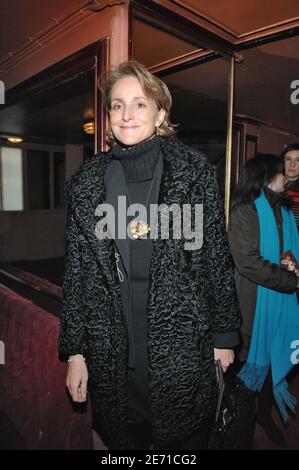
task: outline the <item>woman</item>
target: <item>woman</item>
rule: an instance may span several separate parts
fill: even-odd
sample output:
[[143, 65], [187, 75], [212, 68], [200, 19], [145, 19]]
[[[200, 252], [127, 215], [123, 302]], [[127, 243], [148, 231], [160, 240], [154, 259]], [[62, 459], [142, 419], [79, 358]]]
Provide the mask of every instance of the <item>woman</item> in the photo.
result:
[[299, 142], [293, 143], [286, 146], [281, 154], [281, 158], [283, 158], [284, 162], [284, 173], [286, 178], [285, 187], [285, 195], [289, 201], [290, 207], [294, 214], [298, 230], [299, 230]]
[[[111, 71], [102, 86], [104, 102], [110, 121], [110, 152], [97, 154], [91, 161], [84, 164], [71, 179], [67, 188], [68, 216], [66, 235], [66, 259], [64, 285], [64, 302], [59, 352], [69, 360], [67, 386], [74, 401], [86, 401], [87, 378], [93, 412], [95, 428], [110, 449], [142, 448], [194, 448], [207, 446], [208, 432], [214, 417], [216, 396], [215, 389], [214, 357], [219, 359], [225, 371], [233, 360], [233, 348], [238, 342], [239, 315], [225, 230], [224, 217], [215, 177], [205, 157], [171, 137], [174, 132], [169, 120], [171, 97], [165, 84], [136, 62], [125, 62]], [[158, 218], [157, 237], [151, 238], [155, 231], [154, 223], [144, 214], [134, 219], [126, 214], [135, 202], [147, 209], [153, 204], [176, 205], [191, 204], [194, 225], [194, 204], [203, 204], [203, 245], [194, 249], [187, 246], [188, 237], [173, 238], [174, 224], [170, 224], [170, 237], [160, 237], [162, 230], [161, 217]], [[99, 219], [104, 210], [118, 220]], [[123, 209], [121, 196], [127, 198]]]
[[299, 310], [296, 294], [298, 286], [298, 278], [295, 273], [288, 270], [281, 264], [280, 256], [290, 250], [299, 259], [299, 245], [298, 234], [292, 213], [287, 209], [282, 195], [284, 190], [283, 161], [274, 155], [262, 154], [248, 161], [243, 169], [232, 208], [228, 233], [230, 246], [236, 266], [236, 283], [243, 322], [241, 329], [242, 342], [239, 354], [240, 368], [239, 377], [250, 390], [259, 392], [256, 420], [265, 430], [269, 438], [279, 445], [285, 445], [284, 436], [275, 425], [271, 415], [272, 406], [274, 402], [272, 389], [283, 418], [287, 419], [285, 404], [294, 411], [294, 402], [288, 393], [285, 378], [292, 367], [291, 358], [291, 341], [298, 338], [299, 318]]

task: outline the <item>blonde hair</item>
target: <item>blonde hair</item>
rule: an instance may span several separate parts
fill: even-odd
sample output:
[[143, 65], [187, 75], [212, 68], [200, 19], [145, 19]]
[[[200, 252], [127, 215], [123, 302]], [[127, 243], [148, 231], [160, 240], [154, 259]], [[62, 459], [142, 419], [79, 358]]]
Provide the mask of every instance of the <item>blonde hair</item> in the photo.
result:
[[[172, 100], [171, 95], [167, 86], [164, 82], [147, 70], [145, 66], [136, 61], [132, 60], [130, 61], [122, 62], [117, 66], [107, 71], [98, 81], [98, 86], [103, 95], [103, 101], [106, 112], [109, 113], [111, 108], [111, 95], [112, 89], [116, 82], [121, 79], [130, 76], [135, 76], [138, 80], [145, 95], [156, 103], [158, 110], [164, 109], [165, 115], [162, 124], [156, 128], [156, 133], [161, 136], [170, 136], [175, 134], [175, 125], [171, 124], [169, 116], [172, 104]], [[107, 131], [108, 143], [113, 143], [114, 139], [112, 132]]]

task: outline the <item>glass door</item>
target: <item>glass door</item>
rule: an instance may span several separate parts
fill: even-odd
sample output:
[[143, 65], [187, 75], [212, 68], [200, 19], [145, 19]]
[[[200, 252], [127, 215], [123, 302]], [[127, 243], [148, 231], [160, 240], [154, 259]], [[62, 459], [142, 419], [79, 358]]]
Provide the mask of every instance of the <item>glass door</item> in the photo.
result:
[[190, 23], [189, 27], [183, 19], [176, 25], [176, 19], [150, 13], [136, 6], [132, 12], [132, 40], [131, 57], [146, 65], [152, 72], [157, 74], [169, 87], [173, 100], [171, 123], [178, 124], [177, 131], [178, 137], [187, 144], [205, 153], [217, 173], [220, 191], [226, 202], [226, 208], [228, 213], [231, 190], [230, 186], [231, 160], [232, 119], [227, 118], [232, 115], [231, 73], [232, 52], [222, 45], [220, 40], [215, 50], [215, 42], [211, 41], [210, 48], [208, 41], [200, 33], [195, 31], [194, 26]]

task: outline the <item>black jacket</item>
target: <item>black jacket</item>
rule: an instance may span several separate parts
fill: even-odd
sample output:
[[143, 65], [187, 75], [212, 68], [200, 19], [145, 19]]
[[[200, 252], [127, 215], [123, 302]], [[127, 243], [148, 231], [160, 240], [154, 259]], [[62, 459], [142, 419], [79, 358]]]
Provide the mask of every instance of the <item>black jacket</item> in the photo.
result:
[[[260, 238], [258, 217], [254, 202], [250, 203], [241, 203], [234, 206], [231, 212], [228, 230], [228, 235], [229, 243], [236, 267], [235, 272], [235, 276], [238, 295], [242, 315], [241, 338], [242, 343], [239, 354], [239, 360], [245, 361], [248, 353], [253, 325], [256, 304], [257, 288], [258, 284], [277, 291], [287, 293], [292, 293], [296, 290], [297, 282], [297, 278], [295, 274], [278, 265], [272, 263], [264, 259], [260, 254]], [[270, 190], [265, 192], [274, 213], [278, 228], [280, 243], [280, 251], [282, 254], [283, 246], [283, 236], [281, 210], [281, 199], [280, 195]]]
[[[202, 203], [204, 214], [203, 247], [189, 252], [184, 249], [184, 239], [154, 240], [151, 260], [147, 318], [148, 322], [149, 382], [151, 389], [151, 409], [153, 437], [158, 446], [166, 446], [169, 441], [182, 439], [199, 429], [202, 422], [214, 412], [216, 398], [213, 347], [225, 338], [225, 346], [235, 346], [240, 324], [240, 317], [225, 229], [224, 214], [214, 173], [205, 157], [174, 139], [163, 138], [161, 142], [163, 157], [163, 169], [158, 202], [167, 204]], [[129, 445], [126, 435], [127, 407], [126, 389], [128, 352], [127, 336], [115, 259], [115, 245], [113, 240], [98, 240], [95, 235], [95, 227], [98, 221], [94, 209], [105, 200], [104, 177], [107, 167], [111, 161], [111, 153], [102, 153], [83, 165], [72, 178], [67, 187], [68, 215], [66, 234], [66, 259], [63, 289], [64, 297], [60, 341], [60, 355], [65, 356], [78, 353], [86, 354], [89, 373], [89, 385], [95, 425], [109, 448], [126, 449]]]

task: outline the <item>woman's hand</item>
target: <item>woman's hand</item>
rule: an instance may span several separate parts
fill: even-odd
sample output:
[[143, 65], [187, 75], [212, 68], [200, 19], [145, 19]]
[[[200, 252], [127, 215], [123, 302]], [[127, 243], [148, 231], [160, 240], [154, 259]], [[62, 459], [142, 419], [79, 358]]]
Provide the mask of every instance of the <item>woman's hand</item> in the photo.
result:
[[234, 351], [231, 349], [222, 349], [214, 348], [214, 357], [215, 361], [220, 360], [221, 365], [224, 372], [228, 369], [229, 366], [233, 363], [234, 359]]
[[66, 380], [66, 385], [68, 389], [73, 401], [81, 403], [86, 401], [87, 392], [88, 372], [87, 367], [82, 355], [74, 355], [69, 358], [74, 360], [68, 364], [68, 368]]

